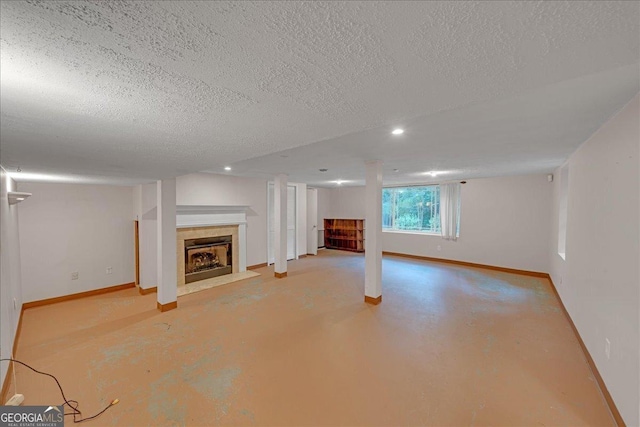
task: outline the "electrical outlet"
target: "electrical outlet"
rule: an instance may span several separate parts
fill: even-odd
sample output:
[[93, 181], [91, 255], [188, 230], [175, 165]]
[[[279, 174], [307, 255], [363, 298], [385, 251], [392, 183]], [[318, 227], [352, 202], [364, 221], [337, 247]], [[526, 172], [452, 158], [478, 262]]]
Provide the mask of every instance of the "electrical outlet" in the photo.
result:
[[72, 272], [71, 275], [71, 280], [77, 280], [79, 277], [79, 273], [77, 272]]
[[112, 267], [107, 267], [106, 270], [106, 274], [112, 274]]
[[610, 359], [610, 352], [611, 348], [610, 341], [607, 339], [609, 338], [605, 338], [605, 352], [607, 359]]
[[441, 249], [441, 245], [437, 245], [437, 251], [441, 251], [442, 247]]

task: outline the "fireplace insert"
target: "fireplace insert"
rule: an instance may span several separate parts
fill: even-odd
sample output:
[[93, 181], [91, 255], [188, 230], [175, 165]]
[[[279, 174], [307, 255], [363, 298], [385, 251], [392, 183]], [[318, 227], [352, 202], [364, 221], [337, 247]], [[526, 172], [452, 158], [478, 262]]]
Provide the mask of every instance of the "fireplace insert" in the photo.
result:
[[227, 274], [232, 273], [232, 235], [227, 236], [202, 238], [185, 240], [185, 283], [190, 283]]

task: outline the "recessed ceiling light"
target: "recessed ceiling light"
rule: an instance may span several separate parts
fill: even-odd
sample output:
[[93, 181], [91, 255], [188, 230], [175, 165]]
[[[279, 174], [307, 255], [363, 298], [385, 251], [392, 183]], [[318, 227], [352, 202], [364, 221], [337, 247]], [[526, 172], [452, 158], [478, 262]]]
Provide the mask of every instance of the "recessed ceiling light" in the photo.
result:
[[224, 168], [225, 171], [230, 171], [231, 169], [231, 167], [229, 166], [227, 166], [225, 167]]
[[393, 136], [394, 135], [400, 135], [404, 133], [404, 130], [400, 128], [397, 128], [392, 131]]

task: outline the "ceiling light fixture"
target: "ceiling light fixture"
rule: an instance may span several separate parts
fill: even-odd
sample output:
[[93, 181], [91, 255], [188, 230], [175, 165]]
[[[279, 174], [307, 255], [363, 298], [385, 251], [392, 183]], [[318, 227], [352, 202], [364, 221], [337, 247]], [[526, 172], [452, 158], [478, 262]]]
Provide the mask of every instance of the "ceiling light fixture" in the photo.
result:
[[230, 171], [231, 169], [231, 167], [229, 166], [227, 166], [225, 167], [224, 168], [225, 171]]
[[400, 135], [404, 133], [404, 130], [400, 128], [397, 128], [392, 131], [393, 136], [394, 135]]

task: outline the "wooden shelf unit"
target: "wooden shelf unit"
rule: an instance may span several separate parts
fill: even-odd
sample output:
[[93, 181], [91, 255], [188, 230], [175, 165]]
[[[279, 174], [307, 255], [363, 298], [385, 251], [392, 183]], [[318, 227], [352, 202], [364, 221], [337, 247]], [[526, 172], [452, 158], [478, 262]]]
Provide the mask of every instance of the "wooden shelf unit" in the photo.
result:
[[357, 252], [364, 252], [364, 219], [325, 219], [324, 222], [325, 229], [324, 234], [324, 240], [326, 248], [352, 251]]

